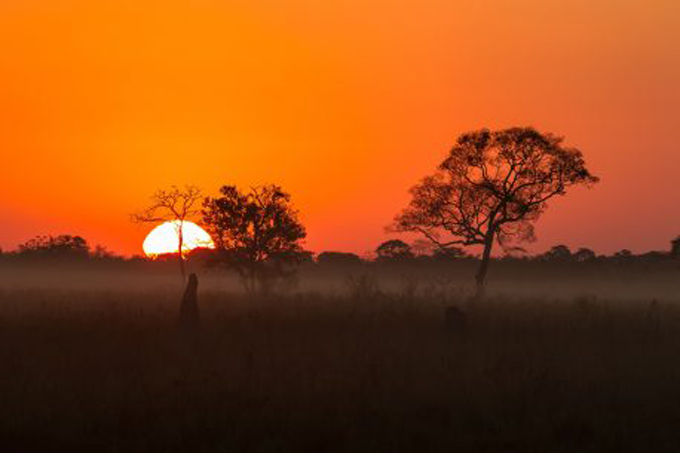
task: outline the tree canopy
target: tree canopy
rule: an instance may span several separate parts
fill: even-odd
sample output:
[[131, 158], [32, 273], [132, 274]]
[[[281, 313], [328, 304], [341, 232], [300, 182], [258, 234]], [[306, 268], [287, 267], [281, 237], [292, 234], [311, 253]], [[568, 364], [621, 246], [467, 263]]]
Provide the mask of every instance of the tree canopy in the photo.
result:
[[480, 245], [484, 247], [480, 269], [477, 275], [478, 295], [483, 291], [489, 259], [494, 241], [505, 247], [512, 242], [532, 240], [534, 236], [533, 224], [545, 210], [550, 198], [564, 195], [569, 187], [580, 184], [591, 185], [599, 181], [587, 168], [581, 150], [563, 145], [563, 138], [527, 127], [516, 127], [497, 131], [483, 129], [461, 135], [447, 156], [432, 175], [426, 177], [411, 189], [412, 201], [394, 220], [394, 230], [402, 232], [418, 232], [440, 247]]
[[236, 270], [242, 278], [247, 291], [266, 290], [273, 279], [285, 274], [285, 265], [299, 262], [307, 257], [301, 244], [306, 235], [306, 230], [299, 220], [297, 211], [292, 207], [290, 195], [275, 185], [256, 186], [246, 191], [239, 190], [236, 186], [226, 185], [220, 189], [221, 196], [204, 200], [203, 221], [217, 248], [216, 253], [217, 261]]
[[65, 234], [56, 236], [38, 236], [23, 243], [18, 246], [19, 253], [24, 256], [39, 257], [70, 258], [85, 258], [89, 257], [90, 247], [85, 239], [80, 236], [74, 235]]
[[410, 259], [414, 257], [410, 245], [401, 240], [393, 239], [384, 242], [379, 245], [376, 250], [377, 259], [380, 261], [394, 261]]
[[357, 255], [353, 253], [330, 251], [324, 251], [319, 254], [316, 259], [318, 263], [331, 266], [353, 266], [362, 264], [361, 258]]

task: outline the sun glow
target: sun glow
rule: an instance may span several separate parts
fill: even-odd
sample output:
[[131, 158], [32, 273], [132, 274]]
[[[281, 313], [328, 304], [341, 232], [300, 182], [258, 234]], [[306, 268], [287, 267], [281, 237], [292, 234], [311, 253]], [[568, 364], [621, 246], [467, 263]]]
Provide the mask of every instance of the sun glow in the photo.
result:
[[182, 226], [183, 240], [182, 253], [185, 254], [197, 248], [215, 248], [214, 243], [208, 233], [193, 222], [168, 221], [156, 227], [149, 233], [144, 241], [143, 246], [144, 253], [149, 257], [156, 257], [160, 255], [167, 254], [178, 253], [180, 224]]

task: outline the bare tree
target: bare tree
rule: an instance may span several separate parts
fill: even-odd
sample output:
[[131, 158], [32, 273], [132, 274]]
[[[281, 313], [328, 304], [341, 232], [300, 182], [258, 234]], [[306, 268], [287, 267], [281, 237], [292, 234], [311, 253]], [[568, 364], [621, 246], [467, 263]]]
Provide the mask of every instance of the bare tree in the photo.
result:
[[482, 245], [483, 249], [480, 266], [476, 275], [476, 298], [483, 298], [493, 243], [498, 242], [504, 249], [513, 241], [533, 240], [534, 236], [533, 224], [545, 210], [547, 201], [556, 196], [564, 195], [568, 187], [579, 184], [591, 185], [600, 180], [587, 170], [582, 154], [578, 149], [563, 146], [563, 139], [550, 134], [543, 134], [532, 128], [517, 128], [497, 131], [482, 130], [463, 134], [434, 174], [425, 178], [411, 190], [412, 199], [408, 207], [396, 216], [393, 228], [397, 231], [420, 233], [442, 249], [457, 245], [467, 246]]
[[155, 223], [167, 221], [173, 222], [176, 229], [178, 240], [178, 257], [182, 278], [186, 280], [186, 271], [184, 249], [184, 239], [183, 228], [184, 222], [193, 218], [201, 212], [200, 206], [203, 196], [200, 189], [192, 185], [188, 185], [181, 189], [176, 186], [172, 186], [168, 189], [163, 190], [159, 190], [152, 195], [150, 206], [143, 211], [132, 215], [133, 222], [140, 223]]

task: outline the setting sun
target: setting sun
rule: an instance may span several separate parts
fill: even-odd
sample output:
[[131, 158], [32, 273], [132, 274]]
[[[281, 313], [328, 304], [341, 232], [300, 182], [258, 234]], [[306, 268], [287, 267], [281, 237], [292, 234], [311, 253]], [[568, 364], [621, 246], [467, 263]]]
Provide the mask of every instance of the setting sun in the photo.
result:
[[[150, 257], [156, 257], [160, 255], [178, 253], [178, 245], [179, 221], [168, 221], [156, 227], [149, 233], [144, 241], [143, 246], [144, 253]], [[182, 226], [183, 238], [182, 252], [185, 254], [197, 248], [215, 248], [213, 241], [207, 232], [193, 222], [184, 221]]]

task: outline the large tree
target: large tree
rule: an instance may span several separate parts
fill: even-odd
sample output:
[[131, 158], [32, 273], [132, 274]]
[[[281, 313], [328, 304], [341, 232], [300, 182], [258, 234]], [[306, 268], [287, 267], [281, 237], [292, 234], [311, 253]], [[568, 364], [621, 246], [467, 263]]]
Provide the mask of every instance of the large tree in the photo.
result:
[[176, 230], [178, 239], [177, 256], [180, 266], [182, 278], [186, 280], [186, 273], [185, 258], [186, 251], [184, 245], [184, 222], [191, 220], [200, 213], [200, 202], [203, 198], [201, 190], [194, 186], [189, 185], [181, 189], [176, 186], [171, 186], [169, 189], [159, 190], [152, 195], [150, 204], [144, 211], [132, 215], [132, 221], [139, 223], [145, 223], [172, 222]]
[[291, 269], [290, 264], [298, 263], [306, 257], [301, 241], [306, 237], [306, 230], [299, 220], [297, 211], [292, 207], [290, 195], [275, 185], [258, 186], [242, 192], [235, 186], [227, 185], [220, 189], [221, 196], [204, 200], [203, 221], [216, 245], [215, 255], [218, 262], [236, 271], [241, 276], [246, 292], [267, 292], [274, 280], [290, 273]]
[[546, 209], [546, 204], [551, 198], [565, 194], [569, 187], [581, 184], [590, 185], [599, 181], [587, 168], [580, 150], [563, 145], [563, 138], [539, 132], [532, 128], [517, 127], [498, 131], [481, 130], [463, 134], [434, 174], [427, 177], [411, 189], [412, 201], [395, 219], [394, 227], [397, 231], [421, 233], [439, 247], [444, 248], [459, 245], [484, 247], [476, 277], [476, 298], [481, 298], [484, 293], [488, 268], [494, 243], [507, 247], [511, 242], [532, 240], [534, 236], [533, 224]]

